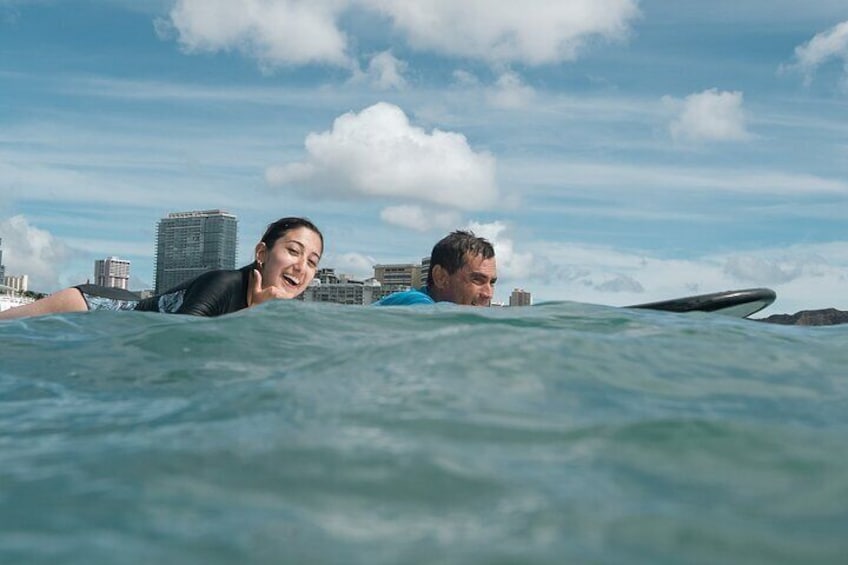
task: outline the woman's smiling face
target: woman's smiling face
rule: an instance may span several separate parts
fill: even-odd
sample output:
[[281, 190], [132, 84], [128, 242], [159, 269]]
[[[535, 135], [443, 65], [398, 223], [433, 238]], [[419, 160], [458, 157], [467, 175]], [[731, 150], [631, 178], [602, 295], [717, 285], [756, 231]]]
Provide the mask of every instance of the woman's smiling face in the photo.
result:
[[299, 227], [288, 231], [276, 241], [270, 250], [264, 243], [257, 244], [256, 259], [261, 266], [262, 282], [263, 287], [274, 286], [282, 290], [287, 298], [294, 298], [300, 295], [307, 287], [314, 277], [323, 252], [323, 248], [320, 236], [309, 228]]

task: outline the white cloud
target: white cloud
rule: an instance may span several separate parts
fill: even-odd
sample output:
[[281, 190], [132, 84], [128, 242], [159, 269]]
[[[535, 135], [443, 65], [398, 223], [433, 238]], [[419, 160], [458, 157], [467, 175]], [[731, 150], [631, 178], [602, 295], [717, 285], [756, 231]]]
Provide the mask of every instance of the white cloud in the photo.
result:
[[[171, 11], [169, 24], [176, 31], [180, 44], [188, 53], [237, 50], [258, 59], [265, 69], [282, 65], [325, 64], [349, 66], [350, 62], [347, 52], [347, 38], [337, 25], [337, 19], [349, 3], [344, 0], [179, 0]], [[160, 21], [156, 25], [161, 37], [166, 35], [165, 24]]]
[[[743, 195], [747, 194], [784, 196], [799, 195], [804, 199], [793, 201], [789, 208], [774, 208], [775, 201], [769, 207], [794, 219], [802, 209], [812, 209], [822, 196], [836, 200], [848, 195], [848, 180], [835, 175], [831, 178], [814, 175], [759, 168], [694, 166], [611, 162], [607, 161], [574, 161], [567, 158], [552, 160], [546, 157], [523, 157], [503, 163], [503, 184], [524, 183], [523, 195], [529, 203], [543, 196], [556, 197], [562, 194], [562, 179], [567, 179], [567, 185], [571, 190], [592, 191], [596, 195], [630, 195], [645, 192], [650, 195], [659, 189], [668, 195], [705, 192]], [[669, 211], [664, 206], [623, 209], [619, 206], [610, 212], [617, 217], [651, 217], [651, 210]], [[699, 210], [693, 214], [691, 210], [685, 214], [690, 217], [712, 217], [711, 210]], [[822, 216], [823, 209], [815, 214], [819, 217], [830, 217], [834, 212]], [[617, 197], [609, 203], [617, 204]]]
[[161, 39], [176, 39], [187, 53], [230, 51], [236, 50], [257, 59], [264, 70], [287, 65], [327, 64], [355, 68], [351, 45], [357, 45], [357, 37], [350, 41], [342, 27], [342, 16], [347, 11], [358, 10], [367, 18], [388, 17], [413, 48], [450, 56], [483, 60], [497, 66], [513, 63], [533, 65], [554, 64], [575, 59], [586, 44], [596, 40], [621, 41], [629, 35], [631, 23], [639, 16], [638, 0], [571, 0], [567, 2], [492, 0], [484, 2], [458, 2], [454, 0], [417, 0], [411, 3], [392, 0], [177, 0], [168, 17], [155, 21], [156, 30]]
[[11, 26], [12, 25], [17, 25], [20, 20], [20, 11], [13, 1], [6, 0], [6, 1], [0, 3], [0, 24]]
[[838, 242], [693, 257], [687, 259], [663, 258], [647, 252], [615, 249], [611, 247], [573, 242], [540, 242], [533, 245], [535, 259], [532, 270], [525, 273], [515, 281], [534, 295], [534, 302], [560, 300], [621, 306], [743, 288], [766, 287], [776, 291], [778, 298], [774, 305], [757, 317], [769, 314], [830, 307], [848, 309], [848, 302], [844, 290], [848, 284], [848, 242]]
[[475, 87], [479, 85], [479, 79], [473, 73], [460, 69], [458, 69], [453, 71], [452, 75], [456, 84], [461, 87]]
[[637, 280], [630, 276], [624, 275], [615, 275], [614, 277], [601, 283], [596, 285], [595, 288], [600, 291], [615, 293], [621, 292], [640, 293], [644, 292], [644, 288], [642, 286]]
[[330, 266], [335, 269], [337, 274], [346, 274], [359, 279], [365, 279], [373, 277], [373, 266], [379, 262], [371, 256], [352, 252], [335, 255], [329, 255], [322, 259], [322, 266]]
[[413, 2], [399, 2], [395, 0], [362, 0], [364, 4], [372, 6], [390, 17], [398, 28], [407, 34], [409, 43], [419, 50], [430, 50], [447, 55], [479, 59], [498, 64], [517, 62], [535, 65], [556, 63], [576, 59], [579, 49], [589, 41], [599, 37], [611, 40], [622, 40], [628, 35], [630, 24], [639, 14], [636, 0], [571, 0], [567, 2], [551, 2], [547, 0], [526, 0], [520, 3], [509, 0], [489, 0], [485, 2], [446, 0], [417, 0]]
[[523, 83], [520, 76], [513, 72], [504, 72], [497, 80], [494, 86], [487, 90], [486, 96], [490, 105], [499, 108], [513, 109], [525, 107], [532, 102], [535, 97], [535, 90], [531, 87]]
[[412, 125], [400, 107], [380, 102], [357, 113], [350, 112], [336, 118], [330, 131], [309, 134], [304, 142], [308, 155], [305, 160], [267, 169], [266, 178], [271, 185], [307, 187], [317, 193], [336, 196], [388, 197], [430, 203], [468, 210], [485, 209], [497, 202], [498, 192], [495, 180], [495, 158], [487, 152], [475, 152], [462, 134], [435, 129], [430, 133]]
[[[741, 255], [728, 258], [723, 266], [724, 272], [738, 280], [755, 284], [774, 284], [788, 282], [802, 275], [806, 267], [811, 264], [809, 260], [801, 262], [796, 259], [792, 260], [782, 260], [766, 259], [761, 257]], [[813, 263], [824, 263], [823, 258]]]
[[481, 223], [472, 221], [464, 228], [471, 231], [476, 235], [484, 238], [491, 242], [495, 249], [499, 279], [512, 280], [527, 277], [534, 269], [534, 256], [530, 253], [521, 253], [516, 251], [513, 240], [506, 235], [507, 227], [504, 223], [497, 221], [489, 223]]
[[848, 21], [845, 21], [824, 32], [818, 34], [809, 41], [795, 48], [795, 57], [796, 63], [791, 67], [797, 67], [805, 74], [808, 84], [812, 75], [818, 67], [833, 59], [841, 59], [845, 67], [846, 75], [848, 75]]
[[383, 90], [394, 89], [403, 89], [406, 85], [406, 81], [403, 75], [408, 67], [407, 63], [394, 57], [390, 51], [385, 51], [376, 55], [370, 60], [367, 72], [370, 82], [376, 87]]
[[57, 240], [51, 233], [31, 225], [24, 216], [19, 215], [0, 221], [0, 238], [2, 238], [3, 259], [7, 275], [28, 275], [30, 288], [36, 290], [60, 287], [59, 271], [73, 255], [73, 251], [61, 241]]
[[741, 92], [719, 91], [715, 88], [687, 96], [682, 102], [670, 97], [664, 97], [662, 102], [671, 108], [679, 109], [679, 113], [669, 126], [672, 137], [677, 140], [702, 141], [742, 141], [751, 137], [746, 128], [746, 117], [742, 107], [743, 96]]
[[402, 205], [384, 208], [381, 212], [381, 219], [389, 224], [424, 232], [433, 229], [452, 229], [460, 223], [460, 214], [452, 210], [442, 211], [427, 209], [413, 205]]

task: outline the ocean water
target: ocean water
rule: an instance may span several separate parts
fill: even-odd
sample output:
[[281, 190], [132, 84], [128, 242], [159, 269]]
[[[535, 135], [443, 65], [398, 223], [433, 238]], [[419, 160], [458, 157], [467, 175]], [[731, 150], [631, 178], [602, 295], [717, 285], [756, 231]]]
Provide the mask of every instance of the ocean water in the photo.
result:
[[478, 309], [455, 307], [380, 308], [281, 302], [214, 319], [135, 313], [99, 312], [0, 322], [0, 563], [181, 563], [497, 564], [516, 563], [848, 563], [848, 326], [808, 328], [771, 325], [707, 314], [673, 314], [559, 302], [526, 308]]

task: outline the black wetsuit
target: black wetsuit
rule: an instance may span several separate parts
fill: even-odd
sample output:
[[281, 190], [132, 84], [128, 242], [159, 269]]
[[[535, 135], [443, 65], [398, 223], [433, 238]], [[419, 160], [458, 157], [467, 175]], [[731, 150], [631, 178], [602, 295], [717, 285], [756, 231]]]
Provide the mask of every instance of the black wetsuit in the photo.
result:
[[204, 273], [169, 290], [164, 293], [143, 299], [128, 291], [96, 285], [80, 285], [76, 287], [81, 292], [89, 310], [133, 310], [195, 315], [200, 316], [216, 316], [233, 312], [247, 308], [247, 293], [250, 283], [250, 278], [254, 265], [252, 264], [237, 270], [217, 270]]

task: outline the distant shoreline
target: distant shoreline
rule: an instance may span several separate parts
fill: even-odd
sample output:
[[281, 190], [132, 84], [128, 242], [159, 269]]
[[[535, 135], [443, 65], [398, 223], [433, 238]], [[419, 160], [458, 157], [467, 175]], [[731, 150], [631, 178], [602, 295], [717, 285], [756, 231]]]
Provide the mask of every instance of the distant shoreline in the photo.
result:
[[791, 314], [775, 314], [765, 318], [753, 319], [756, 321], [786, 325], [814, 326], [833, 325], [848, 323], [848, 311], [844, 311], [833, 308], [826, 308], [828, 309], [804, 310]]

